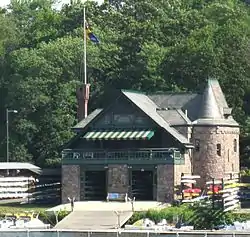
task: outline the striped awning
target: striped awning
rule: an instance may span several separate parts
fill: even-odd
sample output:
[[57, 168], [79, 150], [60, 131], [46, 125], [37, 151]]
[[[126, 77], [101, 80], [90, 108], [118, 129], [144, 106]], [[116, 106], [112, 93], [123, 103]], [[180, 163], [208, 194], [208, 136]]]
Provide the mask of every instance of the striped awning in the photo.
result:
[[83, 137], [84, 139], [91, 140], [147, 140], [151, 139], [154, 134], [154, 131], [148, 130], [110, 130], [106, 131], [102, 130], [103, 131], [95, 131], [87, 132]]

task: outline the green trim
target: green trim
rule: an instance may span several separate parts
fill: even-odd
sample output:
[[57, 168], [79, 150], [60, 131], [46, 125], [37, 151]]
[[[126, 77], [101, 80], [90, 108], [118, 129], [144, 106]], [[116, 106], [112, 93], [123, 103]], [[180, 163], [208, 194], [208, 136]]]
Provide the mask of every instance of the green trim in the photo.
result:
[[97, 166], [104, 165], [102, 166], [109, 165], [118, 165], [122, 164], [133, 165], [140, 165], [143, 169], [143, 165], [167, 165], [165, 164], [174, 165], [184, 165], [185, 163], [186, 162], [182, 159], [166, 160], [130, 160], [132, 161], [124, 160], [105, 160], [107, 159], [103, 160], [63, 160], [62, 163], [64, 165], [99, 165]]
[[84, 139], [89, 140], [147, 140], [151, 139], [154, 135], [154, 131], [148, 130], [94, 130], [96, 131], [91, 131], [86, 133], [83, 137]]
[[62, 164], [67, 164], [90, 165], [106, 165], [111, 164], [144, 165], [170, 164], [184, 164], [185, 160], [183, 155], [179, 150], [175, 149], [163, 149], [152, 149], [130, 150], [112, 150], [108, 151], [104, 150], [94, 150], [90, 151], [82, 150], [64, 150], [62, 154]]
[[150, 140], [154, 135], [154, 131], [152, 131], [147, 135], [147, 139]]

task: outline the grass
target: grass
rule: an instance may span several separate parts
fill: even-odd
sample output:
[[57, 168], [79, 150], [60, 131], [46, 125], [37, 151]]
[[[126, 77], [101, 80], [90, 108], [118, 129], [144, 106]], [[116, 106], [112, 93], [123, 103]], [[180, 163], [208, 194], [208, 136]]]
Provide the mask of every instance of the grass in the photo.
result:
[[44, 212], [45, 210], [50, 208], [54, 206], [52, 205], [48, 205], [30, 204], [21, 204], [16, 202], [12, 202], [2, 203], [0, 201], [0, 215], [2, 215], [8, 213], [13, 213], [29, 211], [40, 212]]
[[64, 211], [61, 211], [56, 218], [55, 214], [50, 212], [50, 213], [44, 211], [46, 210], [55, 206], [56, 205], [51, 205], [31, 204], [20, 204], [20, 199], [19, 201], [15, 200], [8, 200], [6, 201], [0, 201], [0, 219], [4, 217], [7, 214], [12, 214], [23, 213], [29, 211], [36, 212], [34, 213], [39, 213], [39, 219], [45, 223], [51, 225], [52, 227], [56, 225], [57, 221], [57, 220], [60, 221], [66, 216], [71, 212]]

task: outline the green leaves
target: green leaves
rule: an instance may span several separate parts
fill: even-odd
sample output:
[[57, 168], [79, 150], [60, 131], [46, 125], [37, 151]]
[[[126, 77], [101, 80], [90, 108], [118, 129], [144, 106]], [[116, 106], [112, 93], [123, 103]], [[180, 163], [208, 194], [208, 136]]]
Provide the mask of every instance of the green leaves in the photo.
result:
[[23, 49], [13, 52], [10, 62], [10, 66], [14, 69], [11, 78], [11, 83], [12, 87], [9, 96], [9, 100], [13, 102], [13, 106], [20, 111], [19, 116], [21, 119], [17, 123], [17, 131], [22, 138], [30, 148], [31, 154], [35, 157], [38, 164], [43, 165], [46, 159], [57, 159], [60, 155], [60, 149], [63, 144], [69, 140], [72, 135], [69, 128], [75, 123], [76, 104], [75, 91], [78, 83], [75, 74], [79, 66], [80, 59], [81, 43], [79, 38], [67, 37], [48, 44], [42, 44], [36, 49]]
[[[201, 0], [180, 1], [172, 0], [167, 1], [147, 0], [127, 0], [123, 1], [107, 1], [100, 6], [94, 2], [90, 1], [86, 2], [86, 14], [93, 31], [100, 40], [99, 46], [87, 42], [87, 62], [88, 80], [91, 84], [90, 108], [100, 107], [104, 102], [102, 96], [104, 89], [136, 89], [150, 92], [176, 90], [180, 91], [196, 90], [203, 84], [208, 77], [217, 77], [220, 81], [230, 104], [234, 109], [235, 116], [245, 127], [245, 135], [249, 136], [248, 131], [249, 123], [245, 123], [247, 117], [250, 113], [246, 104], [250, 89], [249, 76], [249, 51], [250, 15], [248, 7], [236, 0], [215, 0], [211, 1]], [[40, 165], [53, 166], [60, 163], [60, 150], [63, 144], [71, 138], [73, 134], [70, 129], [76, 122], [76, 103], [75, 91], [77, 87], [83, 80], [83, 4], [79, 2], [64, 5], [61, 10], [53, 10], [53, 1], [47, 0], [35, 0], [31, 1], [12, 1], [9, 11], [0, 11], [0, 53], [2, 57], [0, 75], [0, 92], [3, 97], [0, 101], [0, 109], [2, 116], [0, 127], [1, 131], [5, 131], [4, 114], [5, 107], [15, 108], [20, 111], [12, 121], [12, 159], [30, 159]], [[4, 157], [5, 151], [5, 136], [3, 132], [0, 136], [0, 156]]]

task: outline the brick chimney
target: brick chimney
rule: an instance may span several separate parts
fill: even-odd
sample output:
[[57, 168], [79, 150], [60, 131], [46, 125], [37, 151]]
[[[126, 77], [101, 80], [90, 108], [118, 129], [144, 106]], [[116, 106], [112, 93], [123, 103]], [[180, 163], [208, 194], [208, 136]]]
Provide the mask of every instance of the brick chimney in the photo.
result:
[[90, 84], [84, 84], [84, 85], [77, 89], [76, 95], [77, 95], [78, 106], [77, 111], [77, 115], [78, 121], [80, 121], [87, 117], [88, 113], [88, 103], [90, 91]]

